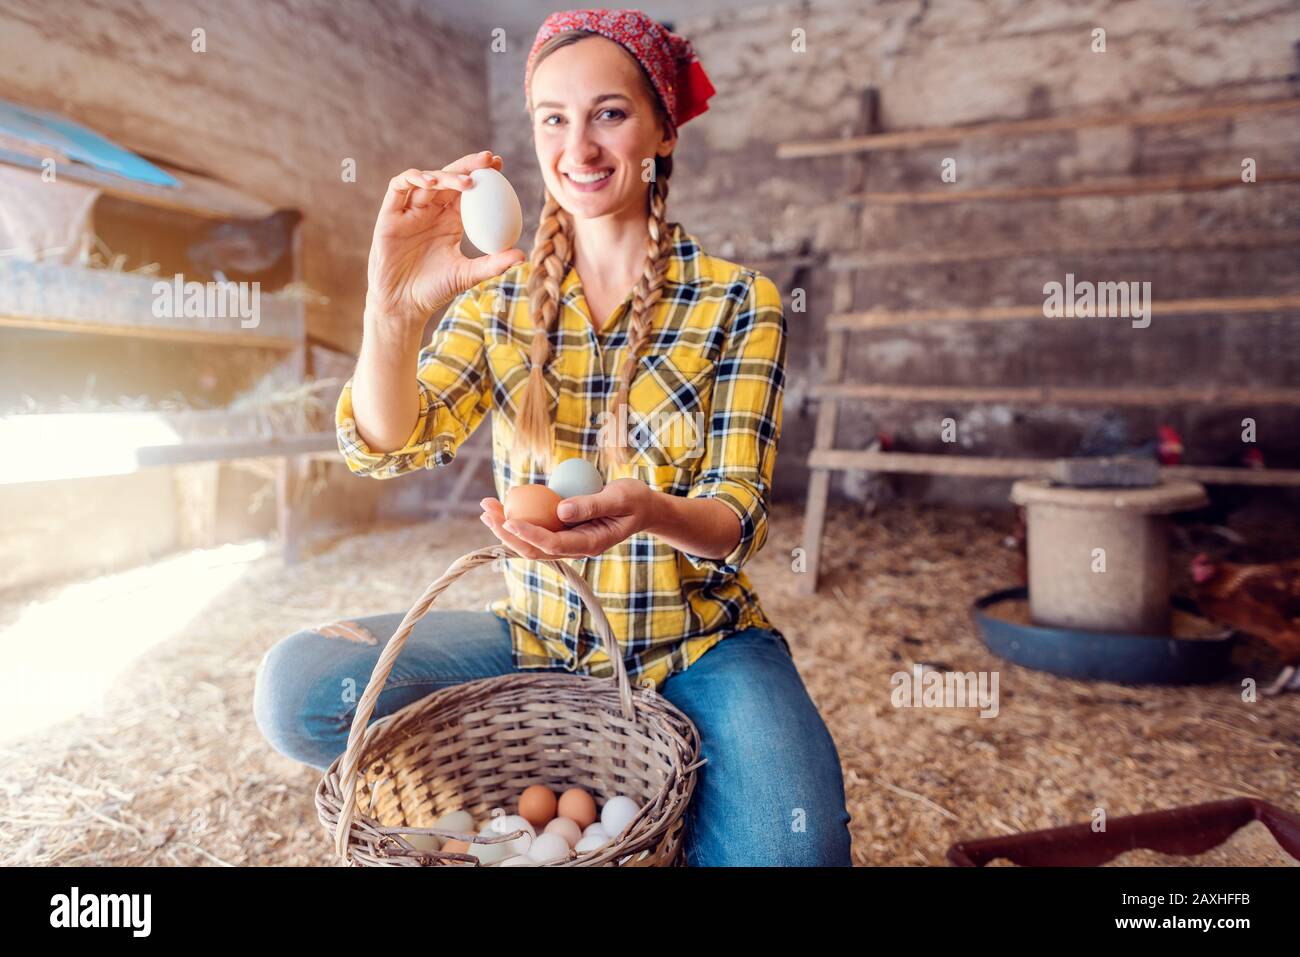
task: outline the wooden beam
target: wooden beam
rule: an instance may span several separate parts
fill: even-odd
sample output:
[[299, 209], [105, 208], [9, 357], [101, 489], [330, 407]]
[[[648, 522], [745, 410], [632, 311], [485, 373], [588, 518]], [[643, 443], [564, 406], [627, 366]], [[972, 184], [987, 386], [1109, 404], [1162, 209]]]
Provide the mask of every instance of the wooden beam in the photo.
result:
[[782, 159], [821, 157], [851, 153], [903, 149], [939, 143], [948, 143], [975, 136], [1015, 136], [1113, 126], [1141, 128], [1234, 118], [1240, 116], [1300, 109], [1300, 98], [1285, 99], [1215, 105], [1154, 112], [1130, 113], [1110, 113], [1087, 116], [1067, 116], [992, 122], [954, 126], [919, 129], [833, 139], [779, 143], [775, 154]]
[[1174, 466], [1160, 467], [1161, 476], [1167, 475], [1171, 478], [1195, 481], [1213, 485], [1217, 484], [1251, 486], [1300, 486], [1300, 470], [1274, 469], [1264, 468], [1258, 469], [1200, 466]]
[[221, 440], [140, 447], [135, 450], [136, 460], [140, 468], [173, 465], [189, 462], [209, 462], [302, 455], [323, 452], [332, 448], [337, 455], [337, 439], [334, 431], [266, 438]]
[[808, 460], [809, 467], [815, 470], [864, 470], [895, 473], [960, 475], [967, 477], [1000, 478], [1045, 477], [1050, 473], [1052, 459], [1024, 459], [876, 451], [835, 450], [812, 450]]
[[1060, 404], [1094, 406], [1154, 406], [1210, 403], [1237, 406], [1272, 405], [1300, 405], [1300, 388], [1218, 386], [1131, 388], [1034, 386], [1018, 387], [979, 387], [843, 383], [814, 385], [810, 390], [812, 397], [833, 399], [952, 403], [1002, 403], [1016, 405]]
[[[827, 318], [827, 329], [862, 330], [930, 322], [1020, 321], [1034, 319], [1050, 319], [1054, 321], [1082, 321], [1063, 317], [1046, 317], [1043, 304], [985, 307], [959, 307], [913, 310], [874, 310], [833, 314]], [[1300, 294], [1275, 296], [1189, 299], [1163, 301], [1156, 299], [1151, 304], [1151, 316], [1192, 315], [1227, 313], [1244, 315], [1295, 310], [1300, 307]], [[1092, 317], [1107, 322], [1110, 317]]]
[[892, 192], [867, 192], [841, 197], [844, 202], [865, 202], [878, 205], [927, 205], [979, 201], [1013, 201], [1091, 196], [1125, 196], [1164, 192], [1188, 192], [1222, 190], [1236, 187], [1249, 188], [1300, 182], [1300, 172], [1285, 171], [1260, 178], [1252, 183], [1244, 183], [1239, 176], [1213, 177], [1192, 177], [1180, 175], [1135, 177], [1089, 181], [1059, 185], [976, 188], [946, 188], [935, 190]]
[[121, 336], [197, 344], [238, 346], [285, 350], [291, 350], [299, 344], [300, 340], [285, 336], [267, 335], [250, 336], [229, 332], [190, 330], [161, 327], [102, 325], [95, 322], [22, 316], [0, 315], [0, 326], [53, 331], [58, 332]]
[[174, 283], [174, 278], [50, 263], [35, 263], [13, 259], [0, 259], [0, 325], [70, 332], [121, 335], [188, 342], [228, 344], [254, 347], [292, 349], [301, 345], [305, 326], [302, 302], [295, 297], [259, 291], [256, 324], [245, 327], [239, 316], [217, 317], [154, 316], [155, 282]]
[[[1050, 477], [1054, 472], [1055, 459], [1036, 459], [897, 452], [840, 450], [814, 450], [809, 457], [808, 466], [815, 470], [861, 470], [892, 473], [942, 475], [978, 478], [1003, 478], [1008, 479]], [[1207, 484], [1262, 486], [1300, 486], [1300, 470], [1229, 468], [1202, 466], [1162, 466], [1159, 470], [1162, 477], [1198, 481]]]
[[1177, 237], [1107, 238], [1093, 241], [1085, 240], [1065, 244], [985, 243], [969, 244], [960, 248], [886, 249], [859, 253], [834, 255], [826, 267], [833, 272], [898, 266], [929, 265], [1042, 256], [1056, 257], [1138, 251], [1203, 251], [1229, 249], [1282, 247], [1300, 243], [1300, 229], [1279, 232], [1219, 233]]
[[[132, 474], [144, 468], [291, 456], [325, 456], [332, 449], [332, 459], [342, 462], [334, 431], [268, 438], [251, 438], [180, 441], [146, 445], [127, 442], [105, 445], [103, 436], [112, 434], [112, 413], [100, 413], [106, 420], [99, 444], [88, 451], [83, 447], [78, 455], [57, 457], [48, 451], [50, 447], [64, 449], [71, 447], [59, 436], [48, 445], [29, 440], [24, 447], [34, 453], [25, 457], [12, 457], [0, 466], [0, 485], [19, 484]], [[7, 437], [30, 437], [41, 425], [21, 422], [27, 416], [14, 416], [0, 423], [9, 427]], [[155, 432], [171, 431], [164, 425], [159, 425]], [[83, 427], [92, 427], [85, 424], [89, 416], [81, 416]], [[48, 420], [58, 416], [36, 416]]]
[[[805, 594], [814, 594], [818, 584], [827, 503], [829, 498], [829, 475], [824, 472], [814, 472], [810, 479], [805, 511], [803, 535], [804, 561], [804, 576], [800, 583], [800, 591]], [[834, 445], [838, 415], [838, 402], [824, 399], [819, 403], [813, 443], [815, 449], [829, 449]], [[847, 336], [843, 331], [831, 330], [828, 337], [826, 366], [824, 372], [826, 383], [832, 385], [839, 384], [843, 375], [847, 350]], [[836, 277], [836, 301], [852, 301], [851, 278], [846, 272]]]
[[219, 505], [221, 463], [217, 462], [185, 463], [172, 471], [172, 482], [175, 495], [180, 544], [187, 548], [210, 548], [217, 544], [216, 533]]
[[[180, 181], [180, 187], [170, 187], [138, 182], [56, 155], [57, 151], [45, 150], [43, 156], [53, 156], [57, 164], [55, 168], [57, 176], [98, 187], [103, 193], [149, 206], [183, 212], [208, 218], [227, 219], [262, 219], [276, 211], [274, 206], [217, 180], [169, 166], [154, 159], [149, 161]], [[41, 159], [12, 150], [0, 149], [0, 162], [17, 167], [41, 170]]]
[[[806, 502], [802, 540], [804, 568], [799, 587], [803, 594], [814, 594], [818, 586], [830, 475], [824, 471], [814, 471], [810, 478]], [[828, 331], [824, 380], [828, 384], [841, 383], [844, 373], [848, 341], [845, 331], [832, 329]], [[822, 400], [818, 405], [814, 442], [815, 449], [829, 449], [834, 446], [838, 420], [838, 401]], [[862, 92], [854, 132], [867, 134], [879, 131], [880, 100], [878, 88], [869, 87]], [[847, 312], [853, 307], [854, 279], [850, 273], [839, 272], [834, 279], [833, 312]], [[849, 189], [857, 189], [864, 185], [869, 158], [862, 155], [846, 156], [843, 161], [845, 179]], [[862, 220], [856, 216], [850, 228], [850, 239], [856, 245], [860, 238]]]
[[[282, 558], [286, 566], [296, 565], [301, 557], [302, 519], [302, 495], [310, 475], [310, 464], [299, 456], [285, 455], [276, 464], [275, 480], [276, 494], [276, 522], [281, 546]], [[306, 381], [310, 357], [310, 350], [304, 333], [303, 339], [286, 360], [293, 381]], [[295, 277], [298, 251], [297, 233], [295, 233], [294, 253]], [[315, 438], [322, 439], [329, 433], [318, 433]]]

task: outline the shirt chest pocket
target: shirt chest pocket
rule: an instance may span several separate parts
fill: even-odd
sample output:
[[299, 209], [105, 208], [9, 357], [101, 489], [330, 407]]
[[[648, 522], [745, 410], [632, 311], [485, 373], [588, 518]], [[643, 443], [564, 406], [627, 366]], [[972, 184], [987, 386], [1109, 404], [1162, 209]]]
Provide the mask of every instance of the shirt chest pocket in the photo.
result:
[[629, 393], [628, 442], [637, 463], [658, 468], [668, 466], [691, 469], [703, 457], [708, 431], [714, 375], [714, 364], [698, 355], [682, 351], [640, 357], [637, 374]]
[[[506, 413], [512, 422], [517, 414], [522, 394], [530, 372], [530, 365], [525, 349], [511, 340], [488, 343], [487, 358], [491, 376], [493, 405]], [[554, 396], [554, 385], [551, 374], [547, 374], [548, 387]]]

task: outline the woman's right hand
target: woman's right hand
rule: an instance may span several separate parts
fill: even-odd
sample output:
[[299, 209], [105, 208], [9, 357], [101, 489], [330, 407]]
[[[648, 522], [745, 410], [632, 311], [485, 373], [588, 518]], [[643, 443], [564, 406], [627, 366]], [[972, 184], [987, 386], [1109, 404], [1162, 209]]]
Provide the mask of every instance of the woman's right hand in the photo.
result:
[[368, 263], [367, 311], [386, 321], [395, 321], [422, 329], [431, 315], [464, 291], [524, 260], [524, 253], [518, 248], [474, 258], [466, 257], [459, 248], [463, 230], [460, 212], [460, 194], [473, 185], [468, 173], [478, 168], [502, 168], [502, 159], [488, 151], [467, 155], [437, 171], [407, 170], [391, 180], [376, 223]]

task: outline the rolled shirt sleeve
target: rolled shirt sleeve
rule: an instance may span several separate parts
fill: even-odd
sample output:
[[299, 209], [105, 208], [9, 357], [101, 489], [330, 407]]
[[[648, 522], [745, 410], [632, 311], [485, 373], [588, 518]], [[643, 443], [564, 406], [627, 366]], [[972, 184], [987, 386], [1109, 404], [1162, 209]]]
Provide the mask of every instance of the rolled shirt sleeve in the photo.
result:
[[337, 444], [351, 472], [379, 479], [395, 477], [419, 469], [451, 464], [459, 447], [473, 433], [491, 406], [481, 314], [477, 303], [482, 284], [460, 294], [447, 308], [430, 341], [419, 353], [416, 383], [419, 393], [419, 411], [416, 425], [401, 448], [387, 452], [374, 452], [358, 435], [352, 405], [352, 379], [348, 380], [342, 388], [335, 410]]
[[762, 547], [767, 537], [772, 478], [781, 426], [786, 342], [783, 303], [775, 283], [759, 273], [750, 273], [750, 280], [738, 302], [716, 370], [704, 461], [687, 498], [713, 498], [730, 507], [740, 521], [741, 533], [737, 545], [725, 558], [713, 559], [684, 554], [692, 566], [733, 574]]

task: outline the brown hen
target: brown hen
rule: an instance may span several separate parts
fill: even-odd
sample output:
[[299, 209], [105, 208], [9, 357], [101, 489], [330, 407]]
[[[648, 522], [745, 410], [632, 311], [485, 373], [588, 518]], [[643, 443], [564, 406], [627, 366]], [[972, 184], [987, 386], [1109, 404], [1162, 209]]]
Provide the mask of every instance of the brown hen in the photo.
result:
[[1266, 641], [1279, 653], [1285, 666], [1281, 674], [1263, 693], [1272, 694], [1300, 689], [1300, 567], [1300, 559], [1280, 563], [1247, 565], [1213, 561], [1204, 553], [1193, 558], [1191, 566], [1197, 604], [1206, 617]]

